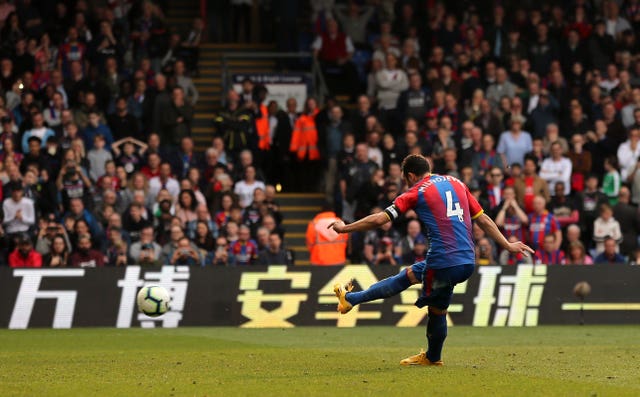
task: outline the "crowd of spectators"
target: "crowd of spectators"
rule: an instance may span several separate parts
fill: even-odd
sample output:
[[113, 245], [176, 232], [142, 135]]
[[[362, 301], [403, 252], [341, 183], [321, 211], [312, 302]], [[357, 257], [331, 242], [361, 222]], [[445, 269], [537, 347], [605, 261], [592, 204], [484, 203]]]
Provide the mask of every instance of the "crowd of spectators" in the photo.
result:
[[[344, 219], [350, 221], [386, 207], [403, 189], [398, 163], [406, 154], [421, 153], [431, 158], [434, 172], [456, 176], [464, 181], [508, 238], [520, 238], [538, 251], [531, 259], [502, 252], [475, 227], [478, 264], [513, 264], [529, 262], [551, 264], [639, 262], [640, 197], [640, 9], [639, 1], [579, 1], [544, 3], [445, 2], [386, 1], [312, 2], [315, 37], [310, 46], [321, 65], [333, 94], [347, 95], [349, 114], [331, 98], [315, 117], [323, 163], [327, 164], [326, 192]], [[393, 227], [353, 236], [350, 246], [351, 261], [393, 265], [423, 258], [428, 247], [416, 227], [412, 211]]]
[[[202, 152], [195, 150], [190, 127], [199, 93], [189, 76], [196, 73], [203, 23], [197, 18], [189, 32], [176, 32], [164, 23], [163, 7], [148, 1], [107, 1], [107, 7], [83, 0], [52, 2], [21, 0], [15, 4], [0, 0], [0, 124], [0, 171], [3, 237], [0, 260], [10, 265], [85, 266], [148, 264], [230, 265], [292, 263], [292, 254], [283, 245], [282, 215], [275, 199], [277, 185], [287, 191], [323, 191], [329, 203], [344, 220], [351, 221], [388, 206], [405, 189], [399, 164], [405, 155], [418, 152], [430, 158], [435, 172], [461, 178], [508, 237], [522, 239], [538, 251], [533, 259], [501, 252], [475, 227], [478, 264], [515, 264], [533, 262], [549, 264], [636, 263], [640, 257], [638, 247], [640, 188], [640, 59], [639, 50], [640, 2], [615, 0], [497, 4], [491, 2], [385, 1], [310, 1], [312, 37], [298, 36], [297, 49], [311, 50], [322, 67], [332, 96], [305, 99], [302, 113], [292, 97], [282, 110], [275, 101], [267, 101], [267, 89], [247, 79], [240, 90], [226, 93], [224, 108], [216, 113], [211, 147]], [[407, 264], [424, 258], [429, 246], [412, 211], [394, 225], [351, 237], [348, 248], [350, 262], [379, 265]], [[283, 11], [277, 30], [292, 24], [291, 1], [272, 1], [271, 12]], [[233, 15], [247, 27], [248, 2], [231, 0]], [[225, 18], [212, 7], [208, 21]], [[278, 42], [286, 39], [271, 31]]]
[[162, 4], [148, 1], [20, 1], [0, 1], [0, 202], [0, 264], [12, 266], [89, 267], [133, 264], [158, 265], [239, 265], [253, 263], [292, 263], [292, 254], [283, 247], [282, 219], [272, 185], [265, 185], [261, 170], [255, 170], [250, 149], [227, 153], [223, 139], [216, 137], [205, 153], [196, 151], [190, 129], [199, 92], [190, 76], [196, 74], [203, 23], [198, 17], [189, 31], [179, 32], [166, 23]]

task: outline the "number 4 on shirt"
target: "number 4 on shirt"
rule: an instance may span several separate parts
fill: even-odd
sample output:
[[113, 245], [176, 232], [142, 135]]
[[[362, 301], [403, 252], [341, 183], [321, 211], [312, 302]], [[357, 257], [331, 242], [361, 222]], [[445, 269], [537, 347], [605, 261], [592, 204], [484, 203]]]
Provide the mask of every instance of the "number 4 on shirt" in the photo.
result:
[[449, 189], [445, 193], [446, 199], [447, 213], [447, 217], [455, 217], [457, 216], [460, 222], [464, 222], [464, 210], [460, 206], [459, 202], [454, 202], [453, 199], [452, 193]]

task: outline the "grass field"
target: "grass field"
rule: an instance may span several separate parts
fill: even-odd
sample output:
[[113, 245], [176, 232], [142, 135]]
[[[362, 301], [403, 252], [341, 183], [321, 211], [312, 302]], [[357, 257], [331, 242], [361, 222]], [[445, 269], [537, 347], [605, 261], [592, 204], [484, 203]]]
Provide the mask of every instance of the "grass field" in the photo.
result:
[[603, 326], [567, 327], [513, 328], [483, 328], [455, 327], [450, 329], [445, 349], [445, 367], [399, 367], [399, 360], [418, 351], [424, 340], [424, 328], [359, 327], [352, 329], [322, 328], [270, 329], [200, 328], [184, 328], [169, 330], [119, 329], [97, 329], [0, 331], [0, 396], [7, 396], [282, 396], [336, 395], [351, 396], [488, 396], [640, 396], [640, 327]]

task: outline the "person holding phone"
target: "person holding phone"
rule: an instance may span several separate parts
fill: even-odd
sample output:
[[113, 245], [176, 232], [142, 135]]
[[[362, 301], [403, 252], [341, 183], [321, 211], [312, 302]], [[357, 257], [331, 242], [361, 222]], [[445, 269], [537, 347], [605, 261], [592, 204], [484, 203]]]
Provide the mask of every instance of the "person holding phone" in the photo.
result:
[[182, 237], [178, 242], [178, 245], [172, 256], [171, 260], [171, 264], [176, 266], [180, 265], [195, 266], [201, 265], [202, 261], [199, 254], [196, 250], [192, 248], [190, 240], [186, 237]]
[[129, 249], [129, 255], [134, 264], [139, 265], [160, 265], [160, 259], [162, 248], [154, 239], [154, 230], [152, 226], [145, 226], [140, 232], [140, 240], [132, 244]]

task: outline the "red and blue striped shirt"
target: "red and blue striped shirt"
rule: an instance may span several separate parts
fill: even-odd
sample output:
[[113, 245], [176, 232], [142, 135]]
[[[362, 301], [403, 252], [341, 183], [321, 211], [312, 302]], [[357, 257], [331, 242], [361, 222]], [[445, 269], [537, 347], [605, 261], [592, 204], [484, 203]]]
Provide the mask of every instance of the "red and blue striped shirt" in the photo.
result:
[[540, 250], [535, 253], [535, 264], [556, 265], [562, 265], [566, 264], [566, 261], [564, 252], [560, 250], [556, 250], [552, 252], [548, 252], [543, 250]]
[[393, 205], [384, 211], [393, 219], [397, 218], [399, 214], [411, 209], [415, 211], [424, 228], [429, 244], [429, 249], [426, 256], [427, 267], [435, 269], [475, 263], [475, 255], [471, 221], [483, 214], [483, 209], [464, 184], [453, 176], [430, 174], [396, 199]]
[[520, 241], [526, 242], [525, 233], [525, 229], [523, 223], [517, 215], [508, 216], [510, 215], [505, 215], [504, 222], [502, 229], [503, 234], [507, 239], [512, 236], [514, 236]]
[[545, 235], [554, 234], [556, 231], [561, 229], [560, 225], [555, 216], [547, 211], [540, 215], [534, 213], [529, 216], [529, 242], [532, 248], [537, 251], [543, 247], [544, 239]]

